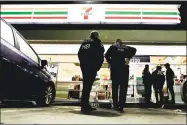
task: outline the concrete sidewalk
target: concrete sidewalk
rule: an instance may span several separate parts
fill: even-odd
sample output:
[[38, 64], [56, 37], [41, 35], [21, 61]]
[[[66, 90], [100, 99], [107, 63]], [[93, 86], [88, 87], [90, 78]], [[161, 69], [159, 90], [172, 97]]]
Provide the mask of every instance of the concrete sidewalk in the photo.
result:
[[[186, 104], [183, 103], [169, 104], [160, 105], [162, 104], [154, 104], [156, 103], [151, 104], [139, 103], [127, 102], [125, 106], [125, 108], [157, 108], [172, 109], [187, 109], [187, 108]], [[64, 99], [58, 98], [56, 99], [55, 99], [54, 103], [51, 104], [53, 105], [57, 105], [61, 106], [59, 105], [70, 106], [80, 106], [80, 100], [76, 99]], [[105, 100], [103, 101], [98, 102], [100, 108], [111, 108], [111, 105], [112, 103], [106, 100], [105, 102]], [[93, 103], [94, 101], [95, 100], [90, 100], [90, 103]]]
[[91, 112], [92, 113], [88, 115], [84, 115], [80, 113], [80, 107], [74, 106], [52, 106], [48, 107], [44, 107], [38, 108], [39, 107], [27, 108], [2, 108], [1, 111], [1, 123], [6, 124], [60, 124], [144, 124], [142, 125], [149, 124], [185, 124], [186, 122], [186, 116], [185, 112], [176, 112], [175, 110], [159, 109], [153, 109], [147, 108], [149, 109], [135, 108], [126, 108], [124, 113], [120, 113], [114, 110], [110, 109], [99, 108], [95, 111]]

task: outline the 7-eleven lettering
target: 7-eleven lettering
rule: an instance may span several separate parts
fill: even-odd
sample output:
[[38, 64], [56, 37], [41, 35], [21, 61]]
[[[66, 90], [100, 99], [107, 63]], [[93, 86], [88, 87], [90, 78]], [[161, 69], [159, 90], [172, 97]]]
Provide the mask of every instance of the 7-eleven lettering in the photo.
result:
[[84, 19], [87, 20], [88, 18], [89, 13], [92, 9], [92, 7], [91, 7], [85, 10], [85, 12]]

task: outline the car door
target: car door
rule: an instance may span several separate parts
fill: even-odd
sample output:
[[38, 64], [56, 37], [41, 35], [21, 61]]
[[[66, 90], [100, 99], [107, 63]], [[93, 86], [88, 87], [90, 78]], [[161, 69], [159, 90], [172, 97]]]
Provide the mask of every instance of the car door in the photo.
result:
[[24, 92], [30, 95], [32, 95], [36, 93], [40, 87], [39, 85], [40, 85], [45, 82], [40, 76], [40, 69], [41, 71], [39, 59], [38, 55], [34, 52], [32, 48], [22, 36], [16, 30], [16, 39], [19, 44], [21, 57], [22, 67], [22, 68], [25, 71], [23, 77], [24, 84], [22, 84], [23, 88], [25, 88], [25, 89], [21, 91], [25, 91]]
[[10, 97], [14, 97], [19, 91], [19, 87], [18, 87], [20, 83], [19, 78], [20, 80], [20, 63], [21, 59], [19, 49], [18, 51], [17, 45], [15, 41], [13, 30], [11, 25], [10, 25], [3, 20], [1, 18], [1, 77], [0, 85], [1, 91], [4, 95], [5, 96]]

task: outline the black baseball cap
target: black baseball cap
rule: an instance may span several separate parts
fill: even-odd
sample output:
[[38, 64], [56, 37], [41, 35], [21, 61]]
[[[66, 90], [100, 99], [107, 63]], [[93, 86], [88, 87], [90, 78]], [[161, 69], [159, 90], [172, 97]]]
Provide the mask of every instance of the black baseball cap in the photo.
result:
[[92, 31], [90, 34], [90, 38], [98, 38], [100, 34], [99, 33], [98, 31]]

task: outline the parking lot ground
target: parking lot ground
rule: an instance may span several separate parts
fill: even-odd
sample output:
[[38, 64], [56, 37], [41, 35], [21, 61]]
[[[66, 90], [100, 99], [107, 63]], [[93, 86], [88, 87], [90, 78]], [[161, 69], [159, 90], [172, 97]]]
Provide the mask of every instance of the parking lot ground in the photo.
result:
[[[127, 107], [125, 108], [158, 108], [173, 109], [187, 109], [186, 103], [185, 105], [183, 102], [176, 102], [176, 104], [167, 104], [167, 103], [163, 105], [159, 104], [154, 104], [156, 103], [150, 104], [141, 103], [127, 102], [125, 106]], [[51, 105], [60, 106], [64, 105], [67, 106], [65, 105], [74, 106], [79, 106], [80, 104], [80, 100], [76, 99], [63, 99], [58, 98], [54, 100], [56, 101]], [[102, 108], [106, 107], [110, 107], [111, 102], [107, 101], [109, 100], [105, 100], [101, 102], [99, 102], [99, 103]], [[90, 102], [93, 102], [93, 100], [90, 100]]]
[[144, 109], [146, 108], [140, 109], [142, 108], [126, 108], [124, 113], [120, 113], [111, 109], [105, 109], [99, 108], [98, 110], [94, 111], [89, 115], [84, 115], [80, 113], [80, 107], [76, 106], [50, 106], [52, 107], [39, 108], [35, 107], [25, 108], [12, 108], [14, 107], [8, 108], [1, 108], [1, 123], [4, 124], [186, 124], [187, 120], [185, 111], [179, 111], [166, 109], [152, 108]]

